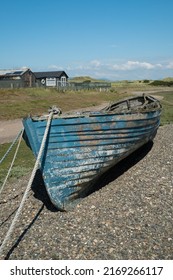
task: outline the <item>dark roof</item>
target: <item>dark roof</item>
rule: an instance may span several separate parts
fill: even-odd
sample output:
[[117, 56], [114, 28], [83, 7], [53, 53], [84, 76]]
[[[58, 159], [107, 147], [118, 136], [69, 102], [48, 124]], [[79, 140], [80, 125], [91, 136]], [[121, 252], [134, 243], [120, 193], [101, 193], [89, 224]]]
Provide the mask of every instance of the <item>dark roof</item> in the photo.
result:
[[34, 72], [34, 74], [37, 79], [48, 78], [59, 78], [63, 75], [65, 75], [68, 79], [68, 75], [63, 71], [49, 71], [47, 72]]
[[26, 72], [29, 70], [30, 71], [32, 71], [28, 68], [20, 68], [22, 69], [17, 69], [16, 71], [16, 69], [0, 70], [0, 76], [3, 77], [10, 77], [21, 76]]

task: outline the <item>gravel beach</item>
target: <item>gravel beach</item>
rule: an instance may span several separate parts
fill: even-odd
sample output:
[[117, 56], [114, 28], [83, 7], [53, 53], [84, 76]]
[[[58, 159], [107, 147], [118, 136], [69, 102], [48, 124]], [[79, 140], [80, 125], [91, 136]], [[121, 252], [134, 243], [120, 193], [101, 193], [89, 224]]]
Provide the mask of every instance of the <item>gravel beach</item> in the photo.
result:
[[[75, 259], [94, 260], [103, 259], [121, 260], [128, 259], [150, 259], [154, 260], [161, 259], [173, 259], [173, 125], [166, 125], [159, 128], [153, 143], [150, 143], [126, 159], [106, 173], [99, 181], [95, 187], [95, 191], [85, 198], [70, 212], [59, 212], [52, 206], [47, 196], [40, 174], [37, 174], [21, 215], [9, 242], [4, 249], [4, 253], [1, 259], [22, 260], [29, 259], [33, 260], [38, 259], [48, 260], [55, 259]], [[0, 244], [1, 244], [11, 223], [17, 208], [19, 205], [31, 174], [28, 175], [14, 183], [6, 186], [0, 197], [0, 204], [1, 208], [0, 217]]]

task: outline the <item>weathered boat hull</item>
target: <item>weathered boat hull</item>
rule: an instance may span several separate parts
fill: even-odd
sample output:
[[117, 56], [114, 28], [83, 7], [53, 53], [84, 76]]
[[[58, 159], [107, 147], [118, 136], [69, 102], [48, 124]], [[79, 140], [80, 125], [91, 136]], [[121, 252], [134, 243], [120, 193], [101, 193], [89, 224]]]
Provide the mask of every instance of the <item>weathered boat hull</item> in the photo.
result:
[[[160, 121], [160, 108], [155, 100], [156, 108], [139, 110], [121, 109], [122, 112], [117, 112], [118, 105], [113, 109], [107, 108], [99, 112], [88, 113], [79, 115], [63, 115], [52, 119], [44, 153], [40, 167], [48, 194], [52, 202], [58, 209], [67, 210], [73, 205], [76, 200], [86, 195], [89, 190], [97, 178], [105, 171], [149, 141], [153, 139], [157, 131]], [[23, 121], [25, 131], [29, 144], [35, 155], [37, 157], [41, 144], [46, 126], [46, 119], [36, 119], [28, 118]]]

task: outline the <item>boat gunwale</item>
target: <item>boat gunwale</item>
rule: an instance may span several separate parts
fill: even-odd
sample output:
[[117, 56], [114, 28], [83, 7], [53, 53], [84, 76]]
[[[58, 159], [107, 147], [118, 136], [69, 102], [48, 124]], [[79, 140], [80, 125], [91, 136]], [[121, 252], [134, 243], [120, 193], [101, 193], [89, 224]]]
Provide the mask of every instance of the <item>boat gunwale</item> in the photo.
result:
[[[139, 96], [131, 97], [125, 99], [121, 99], [120, 101], [111, 103], [107, 106], [98, 111], [79, 111], [67, 112], [60, 114], [53, 113], [53, 119], [63, 119], [80, 118], [95, 117], [99, 116], [100, 117], [104, 116], [119, 115], [125, 115], [140, 114], [157, 111], [160, 110], [161, 112], [162, 105], [161, 107], [160, 101], [149, 95], [143, 95]], [[120, 106], [119, 109], [121, 111], [114, 111], [108, 110], [113, 106], [118, 106], [124, 103], [131, 101], [139, 100], [139, 99], [152, 101], [150, 102], [152, 103], [145, 104], [146, 103], [137, 106], [133, 108], [126, 108], [123, 110]], [[30, 116], [30, 117], [32, 121], [43, 121], [48, 119], [49, 114], [43, 114], [45, 115], [37, 116]], [[152, 104], [152, 108], [150, 105]], [[61, 110], [57, 111], [60, 112], [60, 111]]]

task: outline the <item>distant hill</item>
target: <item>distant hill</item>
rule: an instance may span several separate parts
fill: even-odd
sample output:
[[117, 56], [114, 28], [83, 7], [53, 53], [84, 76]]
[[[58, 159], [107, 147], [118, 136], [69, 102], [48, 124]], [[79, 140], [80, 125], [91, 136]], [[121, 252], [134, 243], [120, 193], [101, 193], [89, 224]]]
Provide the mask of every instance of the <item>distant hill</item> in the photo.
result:
[[89, 76], [80, 76], [78, 77], [74, 77], [69, 79], [69, 82], [79, 83], [88, 82], [93, 82], [97, 83], [95, 82], [100, 83], [98, 82], [102, 83], [109, 82], [109, 81], [105, 79], [106, 80], [102, 79], [95, 79]]
[[76, 76], [78, 77], [73, 77], [69, 79], [69, 82], [76, 84], [96, 84], [96, 82], [98, 86], [98, 83], [110, 84], [114, 87], [121, 86], [133, 86], [142, 85], [161, 86], [169, 86], [167, 87], [173, 86], [173, 77], [167, 77], [162, 79], [156, 80], [150, 80], [146, 79], [142, 80], [130, 80], [110, 81], [106, 79], [96, 79], [89, 76]]
[[163, 79], [162, 80], [162, 81], [169, 82], [173, 82], [173, 77], [167, 77]]
[[150, 85], [155, 86], [165, 86], [172, 87], [173, 85], [173, 78], [165, 78], [161, 80], [155, 80], [151, 83], [150, 84]]

